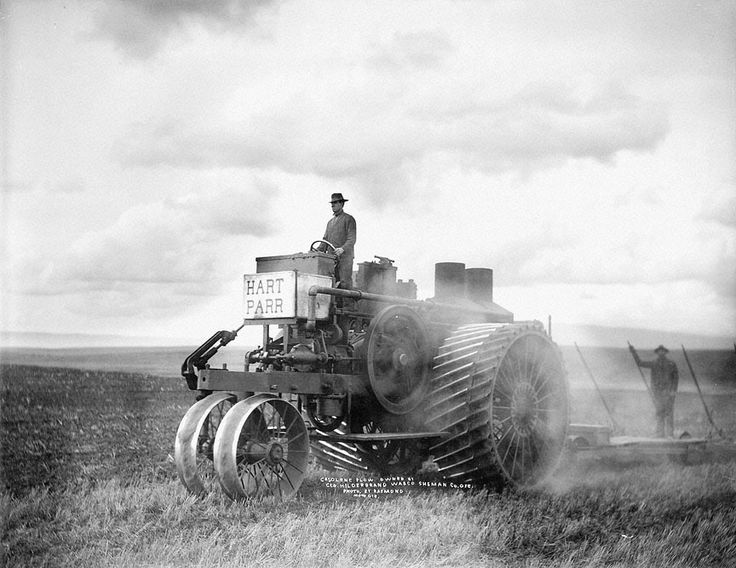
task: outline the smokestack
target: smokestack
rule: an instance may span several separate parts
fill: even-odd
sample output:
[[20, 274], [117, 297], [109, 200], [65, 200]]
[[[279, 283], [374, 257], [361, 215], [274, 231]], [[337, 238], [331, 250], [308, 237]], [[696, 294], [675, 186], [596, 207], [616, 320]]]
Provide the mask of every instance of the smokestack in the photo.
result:
[[470, 268], [465, 270], [466, 284], [466, 298], [477, 303], [482, 303], [493, 302], [493, 270], [488, 268]]
[[465, 263], [452, 262], [435, 263], [435, 299], [441, 300], [458, 299], [462, 299], [465, 295], [466, 280], [465, 279]]

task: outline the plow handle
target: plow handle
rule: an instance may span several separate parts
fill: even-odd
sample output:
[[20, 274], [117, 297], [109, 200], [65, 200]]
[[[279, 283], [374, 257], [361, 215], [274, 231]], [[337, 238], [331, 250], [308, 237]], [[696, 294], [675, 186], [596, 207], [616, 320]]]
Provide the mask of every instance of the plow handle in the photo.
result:
[[686, 350], [685, 349], [684, 345], [681, 345], [686, 362], [689, 369], [692, 377], [695, 384], [700, 398], [704, 408], [709, 422], [715, 431], [722, 437], [723, 435], [722, 431], [716, 427], [712, 417], [709, 409], [706, 403], [697, 379], [693, 368]]
[[651, 388], [647, 382], [643, 372], [639, 364], [639, 359], [635, 349], [633, 345], [627, 340], [628, 345], [636, 364], [637, 368], [642, 379], [650, 396], [650, 398], [653, 404], [655, 403], [653, 394]]
[[618, 428], [612, 412], [611, 411], [588, 364], [581, 351], [577, 343], [574, 343], [576, 349], [579, 355], [589, 377], [593, 383], [597, 392], [606, 411], [610, 419], [611, 425], [613, 430], [617, 430]]

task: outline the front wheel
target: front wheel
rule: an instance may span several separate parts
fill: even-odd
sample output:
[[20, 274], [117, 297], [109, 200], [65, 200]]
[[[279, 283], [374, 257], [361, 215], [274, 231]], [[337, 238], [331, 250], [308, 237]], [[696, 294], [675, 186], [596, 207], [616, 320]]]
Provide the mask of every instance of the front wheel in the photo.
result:
[[267, 394], [253, 396], [236, 404], [225, 417], [215, 439], [214, 462], [222, 488], [231, 499], [238, 500], [273, 498], [282, 502], [291, 497], [299, 488], [306, 474], [309, 454], [309, 437], [303, 418], [296, 408], [286, 401]]
[[175, 461], [178, 474], [180, 479], [189, 492], [199, 495], [204, 495], [212, 491], [217, 485], [217, 478], [213, 462], [213, 451], [216, 434], [226, 414], [236, 402], [236, 396], [230, 393], [218, 392], [210, 395], [192, 405], [183, 418], [178, 428], [175, 441]]

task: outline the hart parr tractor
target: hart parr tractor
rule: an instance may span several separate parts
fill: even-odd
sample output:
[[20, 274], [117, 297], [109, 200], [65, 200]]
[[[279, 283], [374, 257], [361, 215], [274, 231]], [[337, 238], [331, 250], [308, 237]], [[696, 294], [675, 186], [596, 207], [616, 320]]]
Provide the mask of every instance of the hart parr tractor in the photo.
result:
[[[256, 273], [244, 275], [244, 323], [238, 330], [217, 332], [185, 359], [181, 372], [191, 390], [199, 391], [198, 400], [183, 417], [176, 435], [175, 459], [179, 476], [189, 491], [202, 495], [219, 485], [232, 500], [272, 497], [285, 500], [298, 490], [312, 461], [324, 467], [391, 475], [411, 475], [429, 464], [434, 473], [449, 481], [497, 487], [502, 485], [533, 486], [555, 467], [565, 442], [568, 419], [567, 381], [561, 353], [539, 322], [514, 322], [513, 314], [493, 302], [492, 270], [441, 262], [435, 265], [435, 296], [418, 301], [415, 281], [397, 280], [395, 262], [383, 256], [358, 265], [355, 289], [336, 287], [334, 246], [316, 240], [307, 253], [256, 258]], [[211, 367], [207, 362], [246, 325], [261, 325], [263, 345], [245, 355], [244, 370]]]

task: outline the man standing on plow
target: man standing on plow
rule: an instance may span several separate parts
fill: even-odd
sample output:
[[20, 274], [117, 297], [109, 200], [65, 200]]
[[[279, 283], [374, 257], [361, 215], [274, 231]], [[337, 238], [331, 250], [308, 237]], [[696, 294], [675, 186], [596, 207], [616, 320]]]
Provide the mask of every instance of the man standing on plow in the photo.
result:
[[653, 361], [642, 361], [632, 344], [628, 346], [635, 361], [638, 366], [651, 369], [651, 391], [655, 406], [656, 418], [656, 436], [674, 438], [673, 415], [674, 405], [678, 384], [679, 374], [676, 364], [666, 356], [669, 350], [661, 344], [654, 351], [658, 358]]
[[323, 239], [336, 247], [334, 252], [337, 257], [337, 269], [336, 278], [338, 282], [337, 288], [352, 289], [352, 272], [354, 256], [354, 248], [356, 241], [356, 223], [354, 218], [343, 210], [344, 204], [348, 200], [343, 197], [341, 193], [333, 193], [330, 202], [333, 213], [333, 217], [328, 222]]

